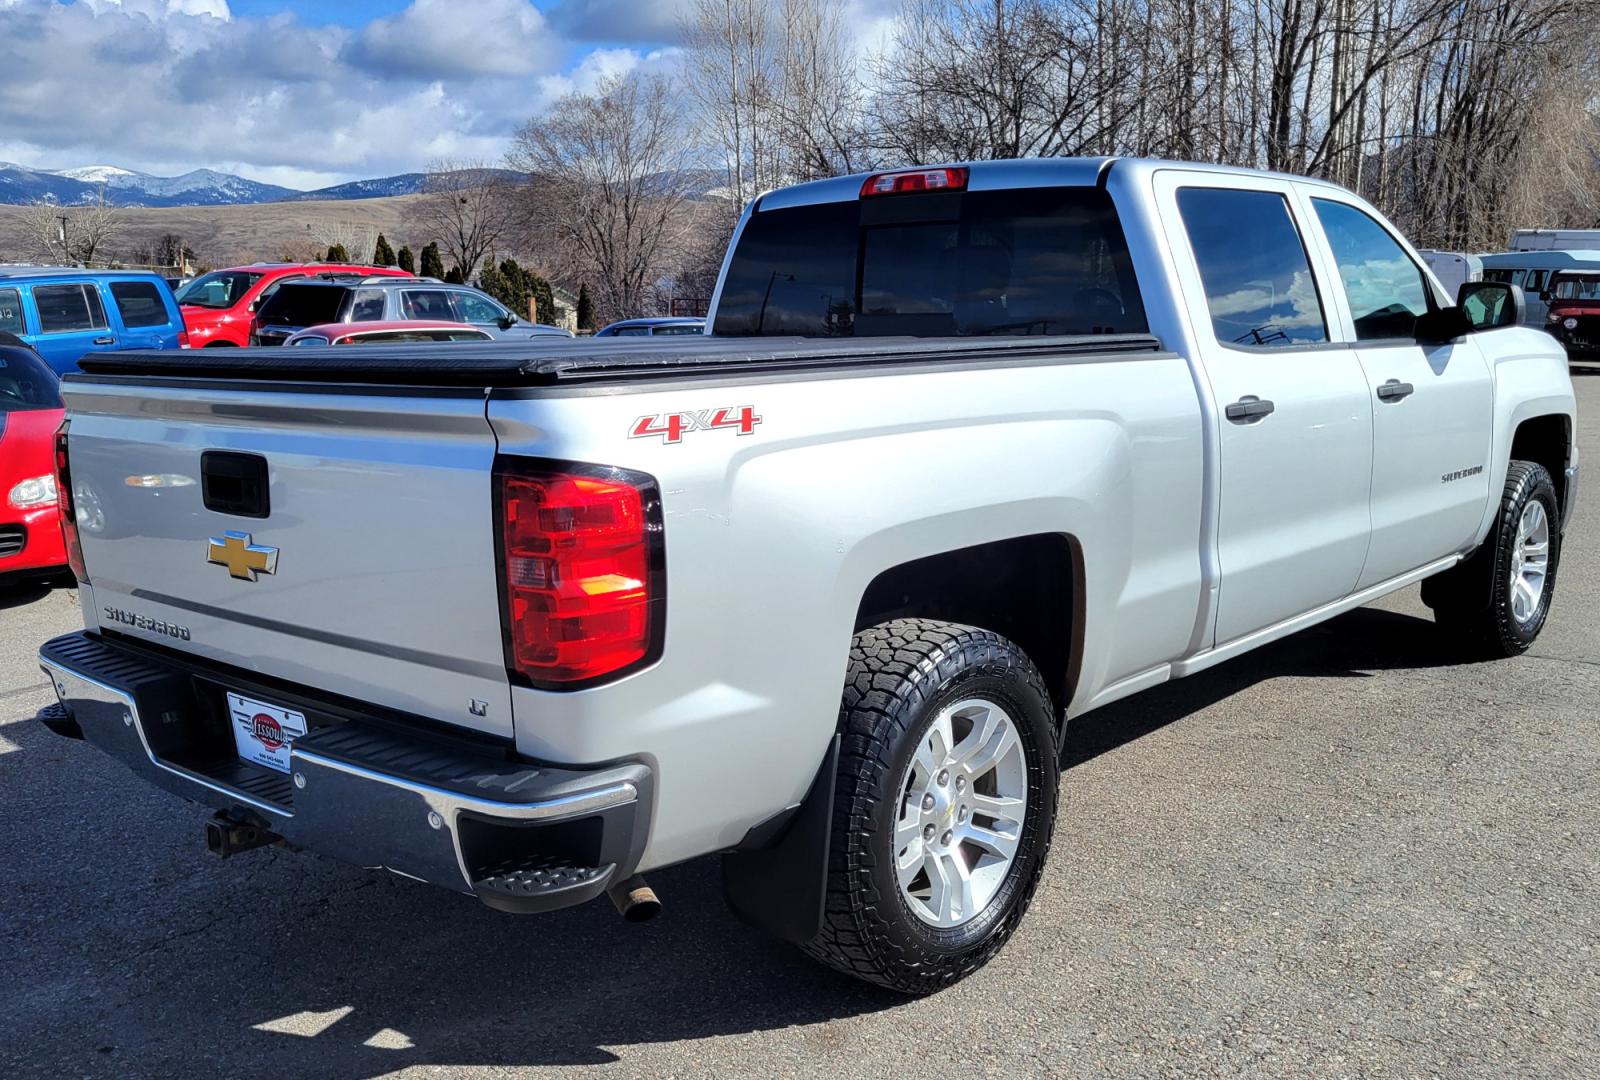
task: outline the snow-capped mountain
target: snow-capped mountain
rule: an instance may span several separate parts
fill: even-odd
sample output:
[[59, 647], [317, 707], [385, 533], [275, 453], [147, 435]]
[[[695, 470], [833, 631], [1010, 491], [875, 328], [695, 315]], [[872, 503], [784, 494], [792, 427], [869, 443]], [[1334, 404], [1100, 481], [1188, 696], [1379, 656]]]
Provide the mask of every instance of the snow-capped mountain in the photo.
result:
[[147, 206], [216, 205], [270, 202], [298, 193], [292, 189], [249, 180], [239, 176], [208, 169], [194, 170], [175, 177], [155, 176], [111, 165], [93, 165], [57, 171], [40, 170], [0, 161], [0, 202], [25, 203], [42, 200], [65, 204], [96, 203], [103, 189], [106, 202], [121, 206]]

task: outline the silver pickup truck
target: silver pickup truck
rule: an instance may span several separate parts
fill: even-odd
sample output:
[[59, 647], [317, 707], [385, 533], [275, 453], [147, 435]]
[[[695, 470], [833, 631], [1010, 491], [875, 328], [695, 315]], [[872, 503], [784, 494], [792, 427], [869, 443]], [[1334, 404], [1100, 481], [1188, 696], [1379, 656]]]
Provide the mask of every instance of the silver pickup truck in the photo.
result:
[[1577, 485], [1573, 390], [1559, 345], [1519, 325], [1520, 291], [1481, 281], [1447, 297], [1412, 249], [1372, 208], [1339, 187], [1291, 176], [1129, 159], [988, 162], [828, 180], [768, 193], [748, 207], [729, 251], [704, 338], [95, 354], [68, 380], [58, 468], [87, 629], [46, 643], [39, 656], [61, 700], [42, 719], [116, 757], [143, 779], [215, 810], [206, 839], [219, 855], [276, 842], [458, 890], [508, 912], [546, 912], [608, 894], [634, 919], [657, 907], [642, 873], [717, 852], [735, 911], [848, 973], [910, 993], [929, 993], [976, 969], [999, 949], [1026, 910], [1051, 844], [1064, 725], [1092, 708], [1208, 667], [1413, 583], [1464, 652], [1509, 657], [1527, 648], [1546, 620]]

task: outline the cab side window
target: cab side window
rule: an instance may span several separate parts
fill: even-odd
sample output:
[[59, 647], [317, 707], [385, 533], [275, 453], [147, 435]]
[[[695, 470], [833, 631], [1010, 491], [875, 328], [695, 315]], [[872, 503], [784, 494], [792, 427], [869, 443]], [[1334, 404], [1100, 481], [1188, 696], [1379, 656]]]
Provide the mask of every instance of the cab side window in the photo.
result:
[[1358, 208], [1330, 200], [1312, 199], [1313, 205], [1329, 242], [1353, 318], [1358, 341], [1397, 339], [1413, 340], [1416, 318], [1429, 310], [1429, 294], [1422, 271], [1399, 244], [1379, 223]]
[[1324, 314], [1305, 247], [1283, 195], [1273, 192], [1186, 187], [1177, 192], [1178, 207], [1197, 262], [1217, 341], [1239, 347], [1256, 348], [1326, 342], [1328, 338]]

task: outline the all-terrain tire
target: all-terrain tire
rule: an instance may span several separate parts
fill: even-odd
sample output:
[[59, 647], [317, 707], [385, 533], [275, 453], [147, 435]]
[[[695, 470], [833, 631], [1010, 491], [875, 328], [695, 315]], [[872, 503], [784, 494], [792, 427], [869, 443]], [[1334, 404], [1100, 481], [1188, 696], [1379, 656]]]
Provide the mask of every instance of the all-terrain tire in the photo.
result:
[[[1490, 658], [1508, 658], [1525, 652], [1537, 637], [1547, 619], [1555, 589], [1560, 556], [1559, 505], [1552, 476], [1541, 464], [1514, 460], [1509, 466], [1498, 513], [1483, 544], [1457, 567], [1423, 582], [1422, 599], [1434, 610], [1435, 620], [1441, 627], [1462, 641], [1472, 655]], [[1518, 620], [1513, 609], [1513, 569], [1523, 515], [1532, 500], [1541, 503], [1548, 529], [1548, 552], [1543, 587], [1538, 603], [1527, 620]]]
[[[1018, 647], [998, 634], [970, 626], [920, 619], [901, 619], [864, 630], [853, 639], [839, 719], [841, 739], [828, 866], [828, 885], [822, 930], [803, 948], [813, 957], [841, 971], [886, 988], [910, 994], [931, 994], [975, 971], [996, 954], [1018, 925], [1030, 902], [1048, 854], [1055, 814], [1058, 780], [1057, 725], [1048, 692], [1036, 667]], [[1026, 808], [1015, 857], [993, 897], [970, 921], [945, 929], [920, 920], [902, 893], [895, 869], [894, 832], [904, 793], [899, 789], [911, 760], [941, 708], [972, 697], [998, 704], [1014, 722], [1026, 759]]]

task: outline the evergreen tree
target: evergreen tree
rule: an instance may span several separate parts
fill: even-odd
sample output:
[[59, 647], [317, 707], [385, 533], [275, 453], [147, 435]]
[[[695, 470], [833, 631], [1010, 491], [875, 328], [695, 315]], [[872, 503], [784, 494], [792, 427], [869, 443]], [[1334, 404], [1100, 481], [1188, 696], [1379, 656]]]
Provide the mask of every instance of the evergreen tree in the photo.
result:
[[416, 267], [415, 256], [409, 246], [402, 246], [397, 257], [397, 264], [400, 269], [409, 273], [416, 273]]
[[480, 273], [476, 283], [477, 288], [509, 307], [515, 308], [506, 297], [507, 292], [506, 285], [500, 270], [496, 268], [492, 261], [486, 261], [483, 269]]
[[422, 276], [434, 278], [445, 278], [445, 272], [437, 242], [431, 242], [422, 249], [420, 259], [420, 272]]
[[453, 266], [445, 274], [443, 280], [448, 283], [455, 284], [463, 284], [465, 283], [461, 270], [457, 267]]
[[592, 300], [589, 294], [586, 283], [581, 283], [577, 301], [576, 318], [578, 329], [591, 331], [595, 329], [595, 317]]
[[536, 303], [537, 322], [548, 325], [553, 325], [557, 314], [552, 289], [548, 280], [537, 274], [528, 272], [529, 289]]
[[329, 247], [324, 261], [331, 263], [349, 263], [350, 259], [347, 250], [343, 244], [336, 243]]
[[375, 245], [373, 259], [373, 264], [377, 266], [386, 267], [394, 266], [396, 262], [395, 254], [391, 246], [383, 234], [379, 233]]

